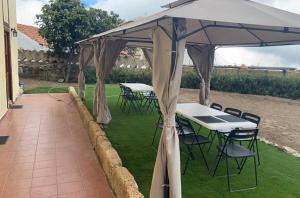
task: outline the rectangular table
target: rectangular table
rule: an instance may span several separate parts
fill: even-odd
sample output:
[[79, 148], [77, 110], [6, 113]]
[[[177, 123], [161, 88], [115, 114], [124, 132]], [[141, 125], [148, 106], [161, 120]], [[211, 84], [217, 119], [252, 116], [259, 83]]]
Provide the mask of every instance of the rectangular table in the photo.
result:
[[133, 92], [148, 92], [153, 91], [153, 87], [152, 86], [141, 83], [120, 83], [122, 86], [130, 88]]
[[176, 113], [191, 120], [204, 127], [210, 130], [216, 131], [217, 130], [221, 132], [229, 132], [234, 129], [238, 128], [243, 129], [253, 129], [258, 128], [256, 124], [246, 120], [239, 118], [235, 118], [231, 116], [231, 115], [221, 111], [216, 110], [206, 106], [196, 103], [184, 103], [180, 104], [177, 104], [177, 106]]

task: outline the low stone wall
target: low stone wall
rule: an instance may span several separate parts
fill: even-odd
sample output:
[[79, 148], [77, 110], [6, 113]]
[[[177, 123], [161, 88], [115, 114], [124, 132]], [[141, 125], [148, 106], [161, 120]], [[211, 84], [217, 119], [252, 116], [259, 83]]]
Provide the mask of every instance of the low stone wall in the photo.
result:
[[[42, 51], [34, 51], [18, 49], [18, 60], [19, 72], [19, 76], [23, 78], [29, 78], [43, 80], [52, 81], [56, 81], [60, 79], [64, 79], [67, 66], [67, 59], [60, 58], [52, 55], [50, 52]], [[78, 63], [72, 65], [72, 71], [71, 69], [70, 80], [76, 81], [79, 69]]]
[[112, 190], [116, 198], [141, 198], [145, 197], [139, 192], [138, 186], [134, 178], [128, 170], [128, 169], [122, 166], [122, 162], [116, 150], [112, 146], [104, 131], [101, 128], [94, 120], [94, 119], [80, 99], [77, 94], [73, 87], [69, 87], [69, 93], [73, 99], [75, 104], [78, 109], [81, 118], [85, 126], [88, 130], [88, 132], [91, 142], [100, 161], [105, 173]]

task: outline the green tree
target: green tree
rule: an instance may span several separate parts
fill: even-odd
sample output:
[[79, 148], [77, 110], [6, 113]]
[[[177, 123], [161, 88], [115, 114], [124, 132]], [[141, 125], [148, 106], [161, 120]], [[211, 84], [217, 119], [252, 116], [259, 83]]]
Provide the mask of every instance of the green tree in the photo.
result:
[[103, 32], [115, 27], [122, 22], [118, 15], [112, 12], [110, 13], [100, 9], [86, 9], [80, 0], [50, 0], [49, 3], [42, 7], [42, 14], [37, 15], [37, 24], [39, 27], [40, 34], [47, 40], [49, 47], [55, 55], [67, 59], [65, 77], [65, 81], [68, 82], [72, 68], [76, 59], [78, 52], [78, 46], [75, 42], [86, 38], [94, 34]]

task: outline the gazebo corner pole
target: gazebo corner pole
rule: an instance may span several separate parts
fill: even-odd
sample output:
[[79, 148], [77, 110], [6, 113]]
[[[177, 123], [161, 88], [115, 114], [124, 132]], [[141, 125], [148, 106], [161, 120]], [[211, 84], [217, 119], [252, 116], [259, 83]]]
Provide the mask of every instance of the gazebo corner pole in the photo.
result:
[[170, 79], [171, 79], [176, 68], [175, 69], [176, 65], [176, 61], [177, 47], [177, 39], [178, 41], [177, 35], [176, 28], [178, 21], [178, 19], [176, 18], [172, 18], [172, 43], [171, 60], [171, 64]]

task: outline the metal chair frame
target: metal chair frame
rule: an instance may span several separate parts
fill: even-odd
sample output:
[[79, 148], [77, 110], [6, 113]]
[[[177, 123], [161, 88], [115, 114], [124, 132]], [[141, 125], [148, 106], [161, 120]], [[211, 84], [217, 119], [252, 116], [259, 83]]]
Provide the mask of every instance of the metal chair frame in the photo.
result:
[[[236, 129], [236, 130], [231, 131], [227, 137], [226, 136], [224, 144], [219, 145], [218, 148], [219, 153], [217, 158], [217, 162], [215, 167], [214, 169], [213, 176], [215, 176], [217, 169], [222, 158], [223, 157], [225, 157], [226, 162], [226, 166], [227, 180], [228, 190], [231, 192], [248, 190], [256, 188], [258, 184], [257, 171], [256, 154], [253, 150], [254, 145], [257, 138], [258, 130], [259, 129], [245, 130]], [[230, 180], [231, 175], [229, 169], [228, 158], [233, 158], [237, 162], [238, 170], [239, 170], [238, 174], [240, 174], [246, 162], [246, 161], [249, 157], [253, 157], [254, 165], [255, 181], [255, 185], [247, 188], [235, 189], [232, 188]], [[244, 147], [238, 144], [233, 143], [238, 139], [238, 140], [242, 140], [244, 139], [249, 141], [248, 147]], [[242, 159], [240, 163], [239, 164], [238, 159]]]
[[[194, 160], [195, 157], [194, 156], [192, 149], [193, 146], [198, 146], [199, 149], [206, 167], [209, 170], [208, 164], [204, 154], [203, 149], [201, 146], [206, 144], [210, 143], [210, 140], [206, 137], [203, 136], [196, 133], [192, 125], [188, 119], [177, 116], [176, 117], [176, 121], [178, 124], [178, 133], [180, 141], [187, 147], [188, 155], [187, 159], [185, 163], [184, 172], [183, 170], [183, 175], [185, 175], [190, 159]], [[188, 129], [191, 133], [187, 134], [185, 133], [185, 129]]]

